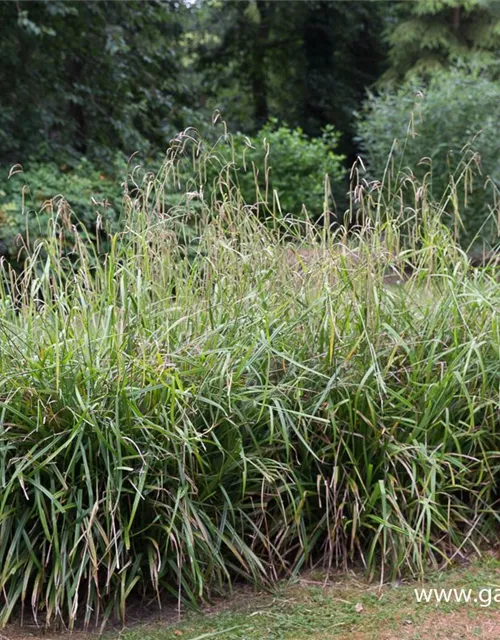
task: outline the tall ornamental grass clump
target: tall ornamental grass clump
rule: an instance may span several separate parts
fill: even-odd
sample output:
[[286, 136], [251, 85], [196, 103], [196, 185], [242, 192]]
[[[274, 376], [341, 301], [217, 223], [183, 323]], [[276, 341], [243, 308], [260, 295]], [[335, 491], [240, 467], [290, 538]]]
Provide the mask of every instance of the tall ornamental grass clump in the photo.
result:
[[[63, 201], [55, 207], [48, 238], [25, 248], [24, 270], [18, 276], [3, 263], [0, 284], [0, 622], [5, 623], [14, 615], [33, 615], [40, 624], [88, 624], [118, 613], [124, 619], [129, 598], [170, 595], [193, 604], [236, 580], [266, 582], [317, 563], [328, 568], [358, 562], [383, 579], [402, 572], [418, 574], [497, 539], [499, 488], [500, 285], [495, 267], [471, 271], [466, 256], [454, 242], [424, 184], [414, 184], [413, 202], [405, 202], [410, 189], [360, 182], [352, 190], [353, 203], [364, 222], [354, 233], [318, 231], [304, 220], [258, 220], [233, 184], [230, 165], [222, 166], [208, 202], [194, 181], [178, 208], [165, 209], [162, 195], [176, 180], [178, 158], [190, 158], [201, 179], [218, 149], [203, 150], [194, 134], [179, 136], [158, 176], [146, 175], [139, 197], [126, 200], [121, 232], [110, 237], [108, 253], [99, 261], [81, 229], [71, 225]], [[65, 233], [74, 239], [73, 250], [62, 249]], [[197, 239], [187, 248], [185, 228]]]

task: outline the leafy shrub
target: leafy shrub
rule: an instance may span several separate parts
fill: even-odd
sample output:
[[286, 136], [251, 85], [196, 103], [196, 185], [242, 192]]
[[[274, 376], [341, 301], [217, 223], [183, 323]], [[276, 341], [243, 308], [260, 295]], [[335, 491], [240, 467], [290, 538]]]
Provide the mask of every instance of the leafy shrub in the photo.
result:
[[[271, 120], [253, 138], [239, 134], [233, 137], [239, 187], [243, 197], [248, 204], [259, 202], [267, 204], [268, 209], [273, 209], [273, 191], [277, 192], [282, 215], [290, 214], [300, 216], [304, 205], [311, 217], [317, 218], [325, 211], [325, 176], [328, 176], [334, 197], [342, 199], [345, 190], [344, 185], [345, 170], [342, 165], [344, 157], [335, 153], [338, 142], [338, 135], [332, 126], [327, 126], [319, 138], [310, 138], [299, 128], [292, 129], [284, 125], [278, 126], [277, 120]], [[327, 204], [332, 211], [335, 207], [335, 201], [330, 198]], [[279, 210], [275, 204], [274, 209], [275, 214], [279, 214]]]
[[67, 221], [72, 224], [78, 221], [89, 231], [90, 237], [94, 237], [99, 227], [114, 227], [121, 211], [124, 191], [122, 183], [126, 174], [124, 162], [117, 158], [115, 164], [105, 173], [84, 158], [72, 169], [52, 163], [30, 163], [25, 170], [20, 166], [11, 168], [3, 167], [2, 172], [5, 176], [0, 191], [0, 252], [15, 261], [22, 242], [28, 240], [32, 242], [47, 235], [51, 231], [49, 223], [58, 207], [66, 208]]
[[[396, 90], [386, 90], [381, 95], [369, 97], [359, 120], [359, 134], [372, 177], [382, 179], [393, 142], [397, 140], [393, 155], [393, 166], [402, 169], [409, 167], [418, 178], [423, 179], [432, 163], [432, 181], [428, 186], [434, 198], [440, 201], [452, 181], [462, 182], [462, 198], [458, 201], [449, 200], [446, 207], [450, 222], [457, 206], [465, 227], [460, 233], [463, 243], [469, 243], [477, 233], [488, 239], [491, 229], [487, 221], [493, 199], [492, 193], [500, 184], [500, 139], [498, 135], [498, 124], [500, 120], [500, 84], [473, 72], [456, 69], [434, 75], [426, 87], [416, 81], [408, 82]], [[464, 161], [464, 148], [467, 144], [468, 161]], [[477, 176], [471, 183], [471, 173]], [[482, 176], [477, 177], [479, 166]], [[486, 187], [487, 177], [491, 178]]]
[[[171, 176], [164, 182], [161, 207], [164, 212], [181, 204], [187, 191], [195, 193], [200, 189], [216, 197], [220, 196], [222, 166], [229, 172], [229, 186], [236, 189], [246, 204], [254, 206], [264, 218], [272, 212], [278, 218], [289, 213], [299, 217], [305, 206], [309, 214], [317, 218], [323, 213], [325, 204], [325, 179], [327, 175], [333, 195], [342, 195], [344, 188], [343, 157], [334, 153], [339, 138], [332, 127], [327, 127], [320, 138], [310, 139], [299, 129], [291, 129], [271, 121], [253, 139], [240, 134], [217, 138], [215, 131], [204, 131], [203, 138], [196, 133], [182, 134], [171, 143], [171, 155], [167, 154], [165, 167], [171, 167], [172, 157], [176, 163], [175, 179]], [[122, 155], [117, 155], [115, 161], [105, 172], [85, 158], [72, 168], [51, 163], [29, 163], [26, 168], [3, 168], [5, 179], [0, 190], [0, 253], [15, 262], [22, 243], [45, 237], [50, 231], [48, 223], [55, 209], [64, 203], [71, 223], [80, 222], [94, 240], [99, 228], [118, 230], [117, 223], [123, 212], [124, 197], [129, 196], [129, 202], [133, 200], [146, 171], [138, 166], [127, 174], [127, 165]], [[201, 202], [195, 199], [188, 206], [191, 222], [202, 210]], [[192, 162], [192, 153], [199, 157], [202, 152], [209, 156], [209, 162]], [[182, 224], [182, 234], [190, 234], [188, 225]], [[153, 159], [147, 169], [161, 164]], [[273, 189], [278, 195], [280, 209], [273, 196]], [[328, 204], [332, 210], [336, 203], [330, 198]], [[193, 149], [186, 145], [188, 141], [194, 142]], [[213, 154], [206, 153], [211, 146]]]

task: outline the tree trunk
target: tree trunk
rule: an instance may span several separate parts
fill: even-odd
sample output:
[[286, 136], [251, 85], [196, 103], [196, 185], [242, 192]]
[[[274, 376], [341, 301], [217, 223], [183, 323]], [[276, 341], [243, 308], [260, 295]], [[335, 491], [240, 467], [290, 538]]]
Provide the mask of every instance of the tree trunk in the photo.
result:
[[[87, 123], [85, 110], [82, 104], [70, 97], [68, 108], [69, 114], [75, 125], [73, 139], [73, 147], [80, 153], [85, 154], [87, 150]], [[81, 82], [83, 71], [83, 64], [81, 60], [73, 58], [67, 63], [67, 76], [71, 94], [76, 94], [77, 90], [76, 86]]]
[[257, 27], [256, 36], [253, 47], [252, 82], [252, 87], [254, 102], [254, 114], [258, 125], [261, 126], [267, 121], [269, 116], [266, 75], [265, 62], [265, 57], [268, 44], [269, 32], [269, 9], [267, 0], [256, 0], [256, 4], [259, 15], [259, 23]]
[[335, 61], [334, 57], [335, 45], [330, 22], [335, 11], [335, 7], [328, 2], [317, 2], [312, 7], [308, 6], [303, 26], [303, 34], [305, 65], [303, 115], [303, 127], [308, 134], [318, 135], [325, 123], [334, 123], [332, 109], [331, 79], [334, 75]]

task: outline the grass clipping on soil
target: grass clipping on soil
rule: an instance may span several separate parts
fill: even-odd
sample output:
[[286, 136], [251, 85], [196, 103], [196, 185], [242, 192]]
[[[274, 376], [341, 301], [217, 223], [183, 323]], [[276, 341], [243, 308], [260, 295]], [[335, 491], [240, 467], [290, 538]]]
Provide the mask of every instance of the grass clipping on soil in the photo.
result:
[[[3, 264], [0, 289], [0, 620], [4, 623], [22, 606], [43, 624], [89, 622], [117, 613], [123, 617], [129, 595], [165, 594], [196, 603], [236, 578], [263, 583], [317, 562], [328, 568], [361, 561], [369, 574], [419, 573], [487, 540], [497, 527], [499, 479], [500, 285], [496, 268], [473, 270], [442, 219], [447, 206], [430, 204], [422, 184], [388, 195], [384, 185], [370, 185], [355, 198], [365, 220], [357, 231], [317, 232], [307, 220], [278, 219], [269, 207], [244, 205], [227, 167], [221, 167], [209, 196], [193, 188], [173, 210], [164, 203], [165, 184], [178, 181], [177, 163], [183, 138], [157, 176], [146, 175], [136, 198], [125, 197], [122, 230], [109, 238], [109, 250], [100, 257], [79, 226], [68, 223], [65, 207], [56, 207], [48, 239], [26, 248], [24, 272], [17, 276]], [[192, 153], [200, 176], [213, 152], [202, 154]], [[413, 194], [411, 216], [401, 200]], [[64, 234], [71, 238], [71, 252], [61, 248]], [[392, 284], [399, 273], [405, 285]]]

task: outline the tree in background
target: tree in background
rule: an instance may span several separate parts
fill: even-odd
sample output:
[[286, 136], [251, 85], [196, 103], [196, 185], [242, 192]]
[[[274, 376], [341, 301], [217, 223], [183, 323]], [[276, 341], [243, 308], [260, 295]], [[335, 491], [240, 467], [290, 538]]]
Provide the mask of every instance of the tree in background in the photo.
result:
[[118, 2], [64, 2], [57, 0], [40, 0], [28, 3], [0, 2], [0, 57], [2, 64], [0, 83], [0, 162], [25, 162], [29, 156], [70, 161], [75, 156], [108, 157], [121, 149], [129, 153], [150, 144], [165, 147], [170, 134], [183, 125], [182, 108], [189, 100], [179, 72], [178, 52], [175, 47], [181, 31], [182, 4], [157, 0]]
[[300, 22], [302, 26], [301, 50], [296, 57], [300, 71], [298, 75], [298, 90], [303, 92], [302, 109], [297, 122], [309, 135], [319, 135], [325, 124], [330, 124], [343, 133], [339, 148], [352, 161], [355, 150], [353, 143], [354, 126], [353, 114], [364, 100], [366, 89], [376, 81], [384, 68], [386, 48], [381, 35], [393, 6], [389, 3], [364, 1], [350, 2], [330, 2], [326, 0], [315, 0], [299, 3], [301, 10]]
[[332, 125], [345, 134], [340, 144], [344, 153], [352, 152], [352, 114], [364, 98], [365, 88], [378, 78], [383, 68], [385, 49], [381, 36], [390, 7], [389, 3], [364, 0], [353, 2], [331, 2], [324, 0], [277, 2], [270, 0], [254, 0], [234, 1], [212, 0], [196, 5], [197, 21], [193, 28], [198, 32], [197, 64], [203, 75], [202, 92], [208, 106], [220, 108], [229, 122], [236, 128], [252, 132], [258, 130], [271, 115], [293, 126], [299, 126], [309, 135], [320, 135], [324, 125]]
[[388, 34], [390, 69], [385, 75], [385, 80], [399, 81], [412, 76], [426, 76], [449, 66], [461, 58], [478, 66], [494, 68], [497, 66], [500, 49], [500, 2], [493, 0], [420, 0], [416, 2], [399, 2], [397, 21], [391, 24]]
[[[287, 120], [291, 110], [295, 108], [293, 52], [301, 44], [296, 2], [281, 3], [268, 0], [252, 0], [236, 1], [210, 0], [195, 6], [197, 20], [193, 27], [198, 35], [197, 65], [202, 77], [202, 92], [210, 109], [220, 108], [224, 116], [234, 128], [252, 132], [258, 130], [284, 104], [279, 98], [281, 91], [281, 81], [284, 76], [288, 78], [288, 109], [278, 115]], [[272, 72], [272, 68], [280, 70], [277, 74]]]
[[385, 60], [385, 44], [381, 36], [393, 3], [364, 0], [345, 2], [314, 0], [279, 2], [272, 0], [206, 0], [193, 3], [182, 0], [78, 1], [38, 0], [28, 3], [0, 2], [0, 58], [3, 72], [0, 81], [0, 163], [25, 162], [30, 157], [74, 163], [82, 156], [107, 161], [118, 149], [129, 154], [139, 149], [164, 150], [170, 137], [178, 130], [207, 121], [215, 108], [220, 108], [232, 128], [254, 134], [273, 116], [292, 127], [300, 126], [308, 135], [319, 136], [325, 125], [332, 125], [341, 133], [340, 150], [352, 158], [352, 114], [364, 98], [366, 88], [380, 76]]

